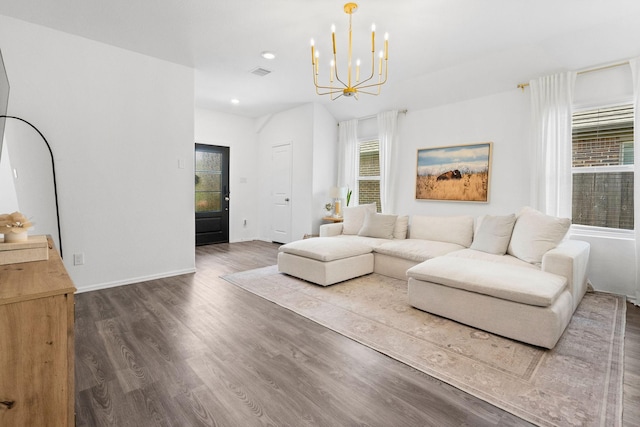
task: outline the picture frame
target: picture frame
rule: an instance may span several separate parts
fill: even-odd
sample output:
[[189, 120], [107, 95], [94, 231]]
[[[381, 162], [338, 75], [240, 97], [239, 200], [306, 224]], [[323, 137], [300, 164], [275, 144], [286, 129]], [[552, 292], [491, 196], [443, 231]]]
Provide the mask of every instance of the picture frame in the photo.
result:
[[456, 201], [488, 203], [489, 201], [491, 166], [493, 147], [493, 142], [483, 142], [467, 144], [418, 149], [417, 152], [415, 194], [416, 200]]

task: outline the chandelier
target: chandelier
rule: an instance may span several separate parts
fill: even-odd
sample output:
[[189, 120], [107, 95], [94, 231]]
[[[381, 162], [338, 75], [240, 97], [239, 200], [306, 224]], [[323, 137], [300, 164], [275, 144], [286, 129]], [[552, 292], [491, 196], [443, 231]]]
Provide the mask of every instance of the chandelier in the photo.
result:
[[352, 16], [359, 6], [355, 3], [348, 3], [344, 5], [344, 10], [349, 16], [347, 67], [346, 79], [342, 78], [338, 71], [335, 25], [331, 26], [332, 34], [333, 58], [330, 62], [329, 79], [329, 85], [319, 85], [319, 53], [315, 48], [314, 39], [311, 40], [311, 49], [314, 83], [317, 95], [330, 95], [332, 100], [336, 99], [342, 96], [358, 98], [359, 93], [374, 95], [380, 94], [381, 86], [386, 83], [388, 71], [388, 32], [384, 37], [384, 49], [379, 52], [377, 75], [376, 80], [375, 41], [375, 23], [371, 28], [371, 70], [364, 80], [360, 81], [360, 70], [361, 60], [357, 59], [354, 68], [352, 60]]

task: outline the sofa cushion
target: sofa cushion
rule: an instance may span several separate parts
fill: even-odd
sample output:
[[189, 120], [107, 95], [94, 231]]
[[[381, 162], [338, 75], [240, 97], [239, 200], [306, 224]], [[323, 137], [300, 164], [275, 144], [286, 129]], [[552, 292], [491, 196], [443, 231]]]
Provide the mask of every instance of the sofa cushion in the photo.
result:
[[494, 263], [481, 260], [471, 259], [464, 260], [463, 269], [459, 258], [446, 256], [436, 258], [426, 261], [411, 268], [407, 272], [407, 276], [418, 280], [430, 282], [524, 304], [545, 307], [550, 306], [567, 286], [566, 278], [553, 274], [537, 270], [511, 265], [501, 265], [498, 270]]
[[379, 214], [375, 212], [366, 212], [364, 222], [361, 228], [357, 234], [360, 236], [372, 237], [388, 239], [394, 239], [394, 231], [397, 218], [397, 215]]
[[517, 257], [527, 262], [535, 264], [541, 264], [544, 254], [550, 250], [556, 247], [566, 234], [571, 224], [570, 218], [560, 218], [547, 215], [529, 207], [524, 207], [517, 215], [516, 221], [508, 248], [507, 253]]
[[390, 242], [390, 239], [386, 239], [369, 237], [354, 235], [346, 235], [342, 234], [331, 238], [338, 240], [354, 242], [365, 245], [372, 248], [375, 248], [383, 244]]
[[468, 248], [445, 254], [449, 257], [456, 257], [461, 259], [460, 262], [463, 266], [467, 259], [474, 259], [497, 263], [511, 265], [513, 265], [536, 270], [540, 270], [540, 266], [526, 262], [516, 257], [507, 254], [501, 255], [493, 254]]
[[453, 252], [464, 248], [463, 246], [453, 243], [434, 241], [430, 241], [419, 239], [407, 239], [403, 240], [396, 240], [379, 245], [374, 248], [374, 252], [400, 258], [420, 262]]
[[357, 242], [327, 237], [319, 237], [291, 242], [281, 246], [278, 251], [325, 262], [346, 258], [369, 253], [372, 251], [371, 247]]
[[409, 217], [405, 215], [406, 216], [398, 216], [395, 225], [393, 233], [393, 239], [406, 239], [408, 228]]
[[486, 215], [478, 219], [478, 227], [476, 231], [470, 248], [492, 254], [503, 255], [506, 253], [512, 233], [516, 218], [515, 214], [511, 214], [504, 216], [496, 216]]
[[375, 201], [374, 203], [350, 207], [345, 207], [343, 210], [343, 226], [342, 233], [349, 235], [357, 235], [362, 227], [367, 212], [376, 212], [377, 210]]
[[413, 216], [409, 236], [412, 239], [420, 239], [429, 240], [452, 243], [467, 247], [471, 246], [473, 235], [473, 227], [474, 221], [471, 216], [447, 216], [443, 217], [431, 216]]

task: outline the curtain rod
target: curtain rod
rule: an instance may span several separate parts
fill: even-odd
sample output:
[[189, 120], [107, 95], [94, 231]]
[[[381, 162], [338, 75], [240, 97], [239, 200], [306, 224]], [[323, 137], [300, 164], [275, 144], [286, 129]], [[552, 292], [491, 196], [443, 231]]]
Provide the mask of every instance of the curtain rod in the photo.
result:
[[[627, 65], [630, 63], [628, 61], [620, 62], [602, 66], [586, 69], [581, 70], [576, 72], [577, 75], [585, 74], [598, 71], [614, 68], [625, 65]], [[524, 91], [524, 89], [530, 85], [529, 83], [521, 83], [516, 86]]]
[[[373, 119], [377, 117], [377, 115], [368, 115], [370, 116], [366, 116], [358, 118], [355, 120], [361, 121]], [[402, 109], [404, 110], [398, 110], [398, 113], [401, 114], [405, 114], [409, 111], [406, 109]], [[339, 122], [338, 125], [339, 127]]]

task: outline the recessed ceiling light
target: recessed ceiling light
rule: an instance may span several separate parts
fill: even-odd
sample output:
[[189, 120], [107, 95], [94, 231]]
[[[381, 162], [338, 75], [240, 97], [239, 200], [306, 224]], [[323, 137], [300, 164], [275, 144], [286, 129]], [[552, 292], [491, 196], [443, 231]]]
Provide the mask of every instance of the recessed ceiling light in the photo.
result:
[[261, 54], [262, 57], [266, 59], [271, 60], [275, 58], [275, 54], [272, 52], [267, 51], [263, 51]]
[[235, 99], [231, 99], [230, 102], [235, 105], [239, 104], [240, 101], [239, 100], [234, 98]]

